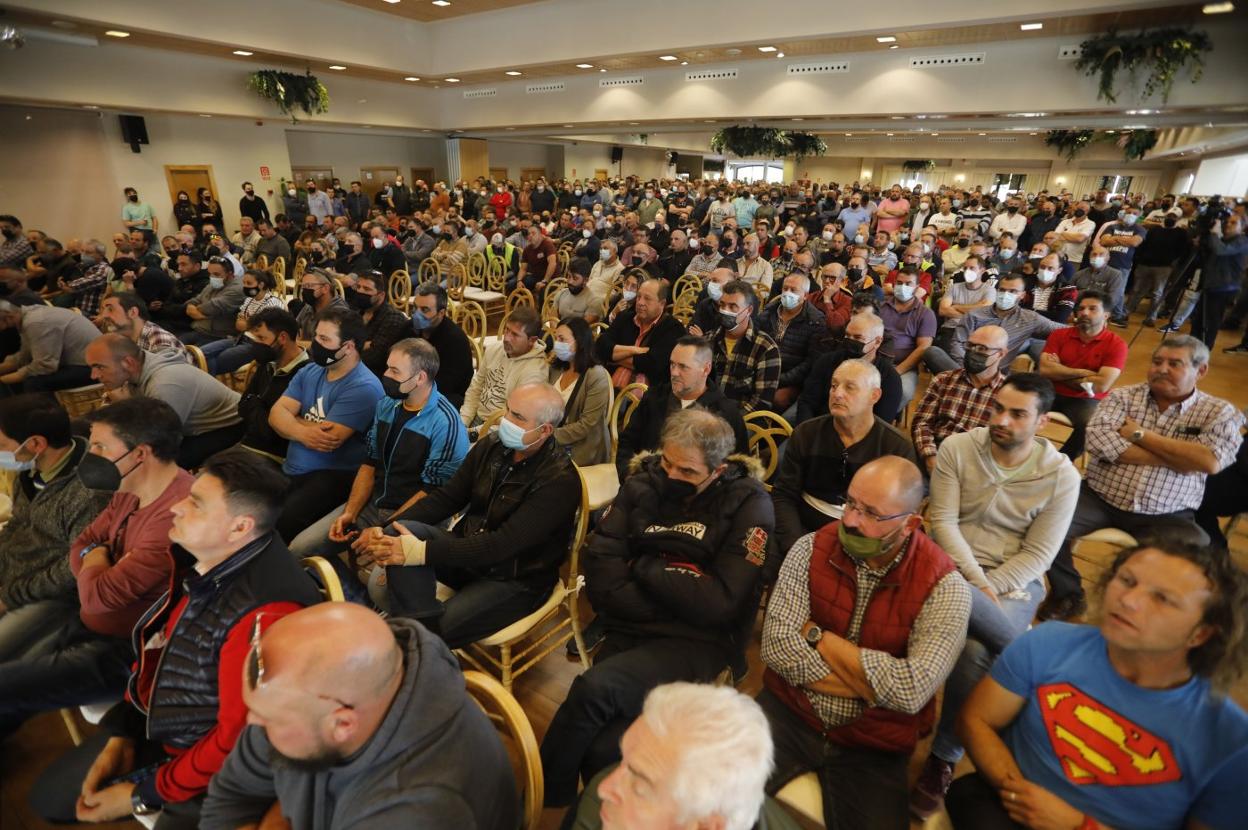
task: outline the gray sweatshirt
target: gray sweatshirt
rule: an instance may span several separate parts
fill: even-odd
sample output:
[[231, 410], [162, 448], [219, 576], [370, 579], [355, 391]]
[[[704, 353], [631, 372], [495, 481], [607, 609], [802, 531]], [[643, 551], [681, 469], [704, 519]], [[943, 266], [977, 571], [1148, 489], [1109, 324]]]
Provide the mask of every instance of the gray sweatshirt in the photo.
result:
[[508, 756], [491, 722], [465, 692], [461, 668], [441, 640], [410, 619], [391, 619], [389, 623], [404, 653], [404, 677], [394, 702], [369, 743], [348, 760], [316, 772], [293, 765], [275, 751], [262, 727], [248, 726], [210, 785], [200, 820], [200, 830], [228, 830], [259, 821], [275, 800], [280, 801], [282, 813], [294, 830], [414, 830], [418, 828], [457, 830], [515, 830], [519, 816], [513, 773]]
[[19, 306], [21, 316], [20, 329], [21, 349], [17, 358], [18, 370], [23, 377], [47, 375], [67, 366], [86, 366], [85, 349], [89, 343], [100, 336], [99, 330], [82, 314], [68, 309], [42, 305]]
[[211, 375], [188, 363], [176, 352], [168, 350], [159, 352], [144, 352], [144, 365], [136, 385], [136, 394], [161, 400], [170, 405], [182, 420], [184, 436], [194, 436], [237, 424], [241, 421], [238, 409], [240, 395], [223, 384]]
[[1001, 470], [991, 458], [989, 427], [981, 427], [948, 437], [940, 446], [931, 480], [930, 516], [933, 539], [952, 557], [969, 583], [978, 588], [991, 587], [996, 594], [1008, 593], [1044, 576], [1055, 556], [1072, 519], [1081, 481], [1072, 463], [1044, 438], [1035, 438], [1036, 451], [1027, 462], [1014, 470]]
[[246, 299], [240, 278], [234, 278], [220, 289], [207, 286], [188, 303], [196, 306], [208, 319], [193, 320], [191, 324], [193, 330], [201, 333], [218, 335], [224, 338], [236, 336], [235, 323], [239, 310]]

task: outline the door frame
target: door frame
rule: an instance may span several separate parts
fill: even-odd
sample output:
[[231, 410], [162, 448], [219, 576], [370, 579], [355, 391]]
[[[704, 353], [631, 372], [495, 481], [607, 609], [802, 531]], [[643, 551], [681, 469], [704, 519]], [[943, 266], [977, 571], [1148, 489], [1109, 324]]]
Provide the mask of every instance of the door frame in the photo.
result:
[[[395, 171], [396, 176], [402, 174], [402, 167], [397, 165], [380, 165], [378, 166], [361, 166], [359, 169], [359, 179], [361, 183], [363, 191], [368, 194], [371, 201], [380, 189], [384, 176], [377, 176], [378, 171]], [[371, 181], [375, 183], [370, 193], [368, 187], [368, 179], [365, 173], [373, 173], [374, 177]]]
[[[432, 167], [418, 167], [412, 166], [409, 186], [414, 186], [415, 182], [423, 179], [432, 192], [433, 185], [438, 181], [436, 177], [436, 169]], [[428, 171], [428, 176], [420, 175]]]
[[163, 165], [171, 202], [177, 205], [177, 189], [174, 184], [173, 174], [179, 172], [192, 172], [205, 173], [208, 177], [213, 196], [217, 203], [221, 204], [221, 193], [215, 180], [212, 165], [177, 164], [179, 165]]

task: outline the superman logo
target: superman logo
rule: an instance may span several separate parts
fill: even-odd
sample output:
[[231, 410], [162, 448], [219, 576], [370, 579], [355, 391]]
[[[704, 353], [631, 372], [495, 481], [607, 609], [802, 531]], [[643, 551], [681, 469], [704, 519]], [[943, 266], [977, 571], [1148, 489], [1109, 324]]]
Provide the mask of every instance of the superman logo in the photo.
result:
[[1039, 686], [1037, 698], [1052, 746], [1068, 779], [1076, 785], [1134, 786], [1163, 784], [1179, 780], [1182, 775], [1171, 749], [1164, 740], [1123, 717], [1071, 684], [1059, 683]]

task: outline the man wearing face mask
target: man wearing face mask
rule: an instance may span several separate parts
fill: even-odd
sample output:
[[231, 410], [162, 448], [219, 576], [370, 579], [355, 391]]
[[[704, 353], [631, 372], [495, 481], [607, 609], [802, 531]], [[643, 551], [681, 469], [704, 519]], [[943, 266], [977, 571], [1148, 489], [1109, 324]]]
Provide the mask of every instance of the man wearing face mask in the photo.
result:
[[930, 218], [933, 214], [932, 205], [932, 197], [928, 194], [923, 194], [918, 197], [916, 207], [911, 211], [908, 224], [911, 238], [916, 240], [920, 237], [922, 230], [930, 224]]
[[381, 227], [374, 225], [370, 230], [368, 258], [373, 267], [369, 270], [379, 271], [388, 276], [405, 267], [406, 261], [402, 250], [394, 237]]
[[719, 303], [720, 326], [711, 337], [714, 356], [712, 380], [722, 387], [726, 396], [739, 402], [744, 413], [771, 408], [781, 372], [781, 351], [770, 336], [756, 328], [753, 317], [757, 301], [754, 293], [749, 285], [739, 280], [733, 280], [724, 286]]
[[776, 559], [772, 502], [761, 481], [756, 460], [733, 453], [735, 438], [731, 426], [715, 414], [693, 406], [667, 417], [657, 451], [636, 457], [612, 507], [591, 539], [583, 560], [592, 604], [605, 626], [605, 637], [592, 668], [575, 679], [542, 742], [542, 762], [546, 775], [545, 806], [566, 806], [576, 795], [578, 777], [588, 780], [619, 758], [619, 737], [640, 711], [644, 695], [656, 685], [679, 680], [707, 683], [738, 658], [746, 643], [761, 588]]
[[[1108, 252], [1108, 265], [1124, 275], [1130, 274], [1137, 248], [1144, 242], [1149, 230], [1139, 225], [1140, 209], [1133, 205], [1127, 205], [1122, 211], [1121, 217], [1106, 223], [1097, 234], [1093, 243], [1102, 247]], [[1110, 325], [1122, 328], [1127, 327], [1127, 313], [1123, 294], [1119, 294], [1115, 305], [1111, 306]]]
[[282, 471], [291, 479], [281, 515], [275, 525], [278, 532], [287, 543], [316, 519], [344, 500], [355, 474], [367, 451], [364, 436], [371, 424], [376, 405], [384, 393], [378, 378], [361, 363], [361, 352], [367, 333], [363, 322], [355, 312], [329, 309], [319, 315], [310, 351], [311, 363], [300, 369], [270, 412], [269, 423], [278, 435], [290, 441]]
[[1125, 327], [1125, 312], [1124, 297], [1127, 280], [1127, 272], [1110, 265], [1108, 250], [1098, 242], [1092, 244], [1087, 267], [1076, 272], [1072, 284], [1081, 291], [1094, 290], [1108, 297], [1112, 324], [1114, 311], [1122, 306], [1124, 316], [1120, 321], [1121, 327]]
[[947, 350], [950, 346], [955, 332], [963, 316], [977, 309], [990, 307], [996, 300], [996, 289], [984, 279], [986, 263], [978, 257], [971, 255], [965, 257], [960, 275], [956, 275], [941, 299], [937, 311], [938, 316], [941, 321], [941, 327], [936, 344]]
[[[557, 390], [543, 381], [519, 385], [509, 394], [498, 430], [485, 435], [475, 442], [449, 480], [391, 519], [390, 525], [359, 534], [352, 544], [356, 567], [370, 573], [370, 593], [394, 615], [419, 619], [454, 649], [488, 636], [532, 612], [548, 598], [567, 554], [568, 535], [579, 500], [580, 480], [568, 454], [553, 438], [554, 430], [564, 418], [564, 404]], [[435, 597], [438, 581], [457, 592], [443, 603]], [[464, 517], [448, 532], [438, 525], [461, 511]]]
[[916, 449], [929, 474], [934, 467], [939, 444], [950, 435], [986, 425], [992, 411], [992, 402], [1006, 376], [1002, 371], [1009, 341], [1006, 330], [996, 325], [986, 325], [976, 329], [969, 335], [962, 367], [940, 372], [932, 379], [914, 415], [911, 426]]
[[536, 311], [528, 306], [518, 306], [504, 321], [502, 338], [485, 350], [478, 369], [466, 391], [460, 413], [465, 425], [472, 429], [505, 406], [512, 391], [522, 385], [545, 381], [548, 367], [545, 357], [545, 346], [541, 339], [542, 330], [541, 321]]
[[571, 260], [567, 276], [566, 290], [559, 293], [556, 302], [556, 309], [558, 318], [581, 317], [591, 324], [599, 320], [602, 304], [601, 299], [595, 299], [594, 295], [587, 288], [587, 278], [591, 268], [590, 263], [586, 260], [578, 257]]
[[871, 310], [857, 312], [850, 318], [842, 336], [831, 351], [818, 357], [804, 383], [798, 399], [794, 416], [790, 421], [794, 426], [826, 413], [829, 391], [836, 368], [848, 360], [861, 360], [875, 366], [880, 378], [878, 386], [881, 393], [871, 409], [881, 420], [890, 423], [895, 420], [902, 407], [903, 385], [891, 356], [882, 351], [886, 329], [883, 320]]
[[[382, 381], [385, 397], [378, 401], [367, 441], [367, 454], [356, 474], [347, 500], [300, 533], [289, 546], [295, 556], [327, 555], [334, 561], [360, 533], [368, 534], [373, 528], [387, 528], [392, 518], [432, 490], [447, 483], [469, 450], [468, 435], [455, 407], [441, 394], [435, 381], [440, 370], [437, 352], [429, 342], [413, 336], [397, 342], [389, 352]], [[357, 576], [352, 572], [345, 577], [352, 580]]]
[[735, 279], [735, 270], [725, 267], [713, 269], [704, 279], [704, 287], [695, 306], [688, 330], [690, 334], [700, 337], [709, 337], [719, 326], [719, 303], [725, 285]]
[[314, 217], [319, 225], [327, 217], [333, 217], [332, 203], [329, 196], [321, 190], [314, 180], [308, 179], [305, 184], [308, 214]]
[[106, 298], [102, 303], [97, 324], [104, 333], [121, 333], [145, 351], [154, 352], [171, 351], [183, 357], [188, 362], [192, 361], [184, 345], [175, 335], [151, 321], [147, 306], [139, 296], [131, 292], [121, 292]]
[[299, 299], [302, 304], [296, 315], [300, 330], [299, 339], [306, 345], [314, 339], [317, 321], [321, 313], [331, 309], [346, 311], [351, 310], [345, 301], [334, 291], [330, 275], [322, 269], [310, 269], [303, 274], [300, 281]]
[[294, 181], [286, 182], [286, 189], [282, 196], [283, 213], [287, 220], [298, 229], [303, 227], [309, 212], [308, 196], [299, 192]]
[[796, 400], [815, 360], [818, 345], [826, 333], [826, 322], [822, 312], [806, 301], [811, 289], [811, 280], [806, 274], [795, 272], [784, 278], [780, 296], [768, 303], [758, 315], [757, 324], [759, 330], [769, 336], [778, 346], [781, 358], [781, 369], [772, 405], [776, 412], [785, 413]]
[[240, 216], [249, 218], [257, 224], [262, 220], [266, 222], [270, 220], [269, 210], [263, 198], [256, 195], [254, 186], [251, 182], [247, 181], [242, 183], [243, 196], [240, 198], [239, 207]]
[[997, 214], [988, 229], [988, 236], [995, 241], [1000, 241], [1003, 234], [1009, 233], [1016, 241], [1027, 228], [1027, 217], [1022, 211], [1018, 197], [1010, 195], [1007, 199], [1004, 211]]
[[183, 338], [186, 343], [201, 345], [236, 334], [235, 321], [242, 306], [246, 299], [240, 277], [236, 277], [231, 262], [221, 257], [213, 257], [208, 264], [209, 284], [184, 306], [185, 314], [189, 318], [192, 331]]
[[658, 257], [657, 266], [660, 275], [672, 283], [686, 272], [695, 252], [689, 249], [687, 233], [683, 230], [677, 229], [671, 232], [668, 250]]
[[[719, 250], [719, 237], [714, 234], [706, 234], [699, 239], [695, 237], [690, 239], [689, 244], [694, 253], [687, 267], [686, 273], [693, 273], [704, 278], [720, 265], [723, 258]], [[724, 267], [734, 263], [723, 263]]]
[[1061, 283], [1062, 263], [1059, 254], [1053, 253], [1028, 262], [1027, 268], [1035, 267], [1034, 276], [1026, 276], [1026, 268], [1020, 269], [1017, 273], [1024, 275], [1028, 288], [1020, 304], [1023, 308], [1030, 309], [1059, 324], [1068, 324], [1073, 313], [1079, 290], [1076, 286]]
[[1025, 352], [1037, 363], [1045, 341], [1051, 333], [1065, 327], [1032, 310], [1021, 307], [1020, 302], [1026, 291], [1025, 280], [1021, 274], [1007, 274], [996, 285], [996, 296], [992, 306], [971, 311], [963, 317], [954, 333], [948, 352], [950, 361], [941, 363], [939, 354], [931, 354], [928, 366], [935, 371], [946, 371], [962, 364], [967, 339], [977, 328], [988, 325], [999, 326], [1008, 333], [1008, 354], [1002, 359], [1005, 365]]
[[122, 223], [124, 227], [130, 230], [143, 230], [155, 233], [159, 228], [159, 223], [150, 205], [145, 202], [141, 202], [135, 188], [129, 187], [124, 190], [125, 200], [121, 213]]
[[30, 242], [26, 239], [20, 220], [15, 216], [6, 214], [0, 216], [0, 268], [14, 267], [19, 268], [24, 267], [28, 259], [35, 254]]
[[765, 665], [764, 690], [757, 699], [767, 716], [776, 744], [776, 768], [766, 789], [772, 794], [803, 772], [814, 771], [820, 779], [825, 824], [829, 827], [907, 827], [907, 767], [916, 743], [935, 721], [934, 696], [952, 669], [965, 641], [971, 592], [952, 560], [922, 530], [923, 477], [912, 461], [893, 455], [866, 462], [850, 479], [842, 518], [800, 538], [786, 554], [764, 621], [761, 656]]
[[68, 567], [77, 581], [74, 600], [61, 596], [44, 599], [0, 619], [38, 614], [45, 619], [39, 637], [26, 643], [19, 652], [0, 655], [0, 737], [7, 736], [28, 717], [42, 711], [115, 699], [123, 695], [134, 655], [128, 638], [134, 624], [167, 587], [172, 564], [168, 534], [172, 521], [171, 506], [188, 495], [193, 478], [175, 464], [182, 429], [175, 413], [161, 402], [145, 398], [119, 402], [88, 414], [91, 425], [90, 450], [75, 469], [80, 484], [89, 489], [88, 504], [109, 501], [68, 547]]
[[290, 243], [283, 236], [279, 234], [274, 226], [267, 220], [259, 220], [257, 224], [257, 231], [261, 238], [257, 244], [255, 250], [256, 257], [265, 256], [271, 266], [280, 257], [291, 267], [292, 260]]
[[50, 391], [72, 388], [88, 384], [90, 375], [85, 356], [85, 349], [98, 333], [91, 321], [77, 312], [41, 304], [18, 306], [6, 300], [0, 300], [0, 331], [13, 329], [18, 332], [21, 345], [19, 351], [0, 362], [0, 397], [22, 391]]
[[846, 239], [852, 239], [861, 234], [865, 237], [865, 233], [869, 228], [871, 216], [870, 212], [864, 205], [865, 196], [859, 192], [854, 192], [849, 199], [848, 206], [841, 210], [837, 218], [843, 225], [842, 229]]
[[968, 257], [972, 255], [970, 250], [972, 233], [968, 230], [962, 228], [958, 233], [954, 244], [941, 254], [943, 273], [952, 274], [963, 267]]
[[998, 274], [1002, 275], [1019, 269], [1027, 259], [1018, 256], [1017, 242], [1007, 232], [999, 241], [995, 251], [989, 259], [989, 270], [995, 270]]
[[1047, 234], [1055, 231], [1062, 220], [1058, 215], [1056, 202], [1047, 198], [1040, 198], [1038, 202], [1038, 209], [1028, 222], [1025, 229], [1019, 239], [1020, 250], [1030, 250], [1037, 244], [1043, 242]]
[[495, 261], [501, 261], [506, 282], [506, 288], [508, 292], [514, 289], [520, 266], [519, 250], [515, 246], [505, 240], [502, 233], [494, 232], [491, 237], [490, 243], [484, 251], [487, 265], [491, 267]]
[[1066, 259], [1077, 266], [1081, 262], [1097, 228], [1096, 224], [1088, 215], [1088, 203], [1082, 201], [1075, 204], [1069, 216], [1059, 222], [1055, 230], [1058, 240], [1061, 244], [1062, 252]]
[[361, 359], [368, 369], [380, 377], [386, 371], [386, 362], [392, 346], [410, 334], [410, 322], [407, 316], [388, 302], [388, 281], [380, 272], [372, 271], [359, 276], [354, 287], [346, 292], [348, 305], [363, 317], [366, 334]]
[[[0, 469], [14, 474], [11, 517], [0, 530], [0, 637], [0, 660], [10, 660], [33, 647], [32, 631], [42, 633], [43, 624], [64, 615], [58, 609], [42, 604], [41, 600], [63, 600], [73, 592], [73, 580], [65, 559], [72, 542], [107, 504], [108, 496], [88, 490], [75, 474], [88, 450], [88, 441], [72, 436], [69, 418], [64, 409], [48, 396], [26, 394], [0, 400]], [[0, 734], [17, 726], [0, 720]]]
[[981, 194], [976, 193], [971, 195], [966, 205], [961, 208], [958, 213], [960, 228], [966, 229], [976, 236], [982, 235], [988, 232], [990, 218], [992, 214]]

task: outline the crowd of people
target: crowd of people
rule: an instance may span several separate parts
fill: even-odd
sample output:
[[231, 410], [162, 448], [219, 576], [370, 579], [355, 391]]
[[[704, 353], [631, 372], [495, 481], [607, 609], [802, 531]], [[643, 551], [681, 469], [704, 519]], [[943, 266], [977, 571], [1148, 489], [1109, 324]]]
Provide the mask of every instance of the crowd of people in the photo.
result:
[[[1248, 667], [1248, 581], [1229, 553], [1221, 519], [1248, 511], [1248, 454], [1241, 411], [1200, 388], [1218, 332], [1248, 318], [1246, 204], [1139, 194], [985, 193], [978, 189], [621, 179], [385, 183], [373, 199], [355, 182], [291, 184], [272, 207], [244, 182], [237, 229], [227, 228], [213, 193], [178, 194], [173, 234], [130, 187], [113, 240], [57, 239], [0, 214], [0, 460], [12, 497], [0, 538], [0, 741], [40, 711], [109, 703], [98, 731], [43, 772], [28, 798], [36, 813], [56, 823], [156, 816], [158, 828], [267, 826], [515, 828], [521, 811], [509, 760], [488, 719], [469, 699], [455, 654], [547, 606], [586, 521], [579, 569], [595, 618], [568, 650], [594, 662], [571, 683], [540, 744], [546, 808], [567, 808], [565, 828], [792, 827], [772, 796], [800, 774], [816, 774], [828, 828], [898, 828], [947, 808], [956, 828], [1238, 828], [1248, 807], [1248, 716], [1227, 694]], [[463, 326], [465, 274], [476, 267], [501, 274], [511, 301], [488, 344]], [[1088, 601], [1070, 549], [1082, 536], [1111, 527], [1131, 536]], [[607, 507], [579, 517], [589, 467], [619, 483]], [[327, 559], [349, 601], [328, 604], [301, 560]], [[765, 676], [756, 700], [735, 691], [757, 640]], [[1148, 352], [1146, 380], [1119, 385], [1130, 348]], [[917, 782], [906, 773], [917, 746], [935, 733]], [[1127, 344], [1131, 315], [1160, 334]], [[783, 426], [768, 444], [750, 439], [760, 423]], [[1064, 442], [1042, 436], [1054, 419], [1069, 427]], [[952, 781], [965, 752], [975, 771]], [[85, 413], [68, 403], [95, 394]]]

